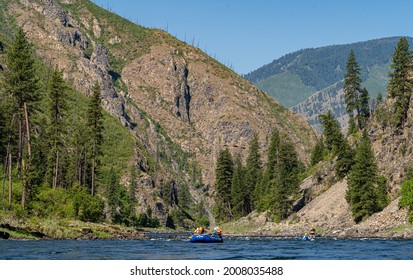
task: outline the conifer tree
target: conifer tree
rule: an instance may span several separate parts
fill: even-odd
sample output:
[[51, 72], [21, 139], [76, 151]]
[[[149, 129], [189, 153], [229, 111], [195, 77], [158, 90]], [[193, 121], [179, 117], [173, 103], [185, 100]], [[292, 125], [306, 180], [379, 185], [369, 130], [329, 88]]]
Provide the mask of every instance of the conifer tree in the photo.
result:
[[215, 181], [217, 193], [216, 202], [216, 215], [219, 220], [228, 220], [232, 217], [231, 208], [231, 195], [232, 181], [234, 169], [233, 159], [227, 147], [226, 149], [220, 151], [219, 155], [217, 160], [215, 174], [216, 172], [216, 179]]
[[391, 67], [395, 70], [389, 74], [390, 78], [388, 86], [388, 93], [389, 97], [394, 99], [393, 108], [393, 119], [392, 121], [393, 125], [397, 127], [401, 125], [406, 121], [407, 117], [407, 112], [410, 105], [410, 99], [412, 88], [412, 84], [413, 82], [411, 78], [412, 60], [412, 55], [410, 50], [409, 52], [409, 46], [408, 42], [406, 38], [400, 38], [398, 44], [392, 57], [392, 62]]
[[345, 177], [345, 176], [351, 168], [353, 161], [354, 153], [351, 147], [348, 142], [344, 137], [344, 136], [341, 132], [339, 123], [335, 120], [333, 115], [331, 111], [326, 114], [319, 116], [321, 120], [324, 129], [323, 133], [325, 146], [327, 151], [331, 152], [335, 156], [337, 156], [336, 169], [337, 175], [341, 178]]
[[231, 204], [232, 212], [235, 218], [239, 218], [247, 214], [244, 207], [248, 199], [246, 195], [245, 188], [245, 169], [242, 163], [241, 156], [238, 152], [234, 158], [234, 169], [232, 181], [231, 196]]
[[358, 121], [358, 125], [360, 129], [364, 129], [370, 116], [370, 108], [369, 104], [370, 100], [369, 94], [366, 88], [364, 88], [360, 90], [359, 103], [359, 112], [357, 117]]
[[31, 146], [30, 135], [30, 126], [29, 121], [31, 115], [35, 109], [35, 102], [39, 100], [39, 88], [35, 65], [35, 61], [32, 48], [22, 30], [18, 29], [16, 36], [7, 50], [6, 59], [8, 68], [5, 74], [5, 78], [4, 82], [5, 92], [14, 98], [14, 105], [18, 123], [17, 127], [18, 135], [17, 162], [18, 176], [20, 177], [22, 173], [22, 163], [24, 155], [24, 148], [27, 147], [26, 160], [23, 181], [22, 204], [24, 209], [26, 205], [26, 197], [30, 189], [30, 178], [28, 178], [26, 172], [30, 167]]
[[349, 54], [347, 63], [346, 68], [347, 71], [345, 75], [344, 82], [344, 99], [346, 106], [346, 111], [349, 116], [350, 120], [354, 118], [354, 110], [359, 114], [359, 96], [361, 80], [360, 75], [360, 68], [357, 61], [353, 50], [351, 50]]
[[313, 166], [323, 160], [324, 152], [324, 144], [323, 137], [321, 137], [317, 142], [312, 151], [311, 156], [311, 165]]
[[92, 95], [89, 103], [88, 110], [88, 116], [87, 121], [90, 134], [91, 149], [90, 158], [92, 162], [91, 165], [91, 194], [94, 195], [95, 181], [96, 170], [98, 162], [98, 158], [101, 153], [101, 146], [103, 139], [103, 114], [101, 106], [101, 90], [100, 86], [97, 81], [92, 88]]
[[344, 178], [348, 173], [351, 169], [354, 163], [354, 159], [355, 153], [351, 146], [350, 145], [347, 139], [343, 139], [343, 141], [339, 147], [336, 151], [337, 158], [336, 163], [336, 168], [335, 166], [337, 176], [340, 178]]
[[270, 210], [278, 219], [283, 219], [287, 217], [291, 209], [295, 194], [298, 192], [299, 182], [298, 174], [301, 172], [300, 167], [301, 165], [296, 152], [292, 143], [288, 141], [286, 136], [280, 143], [278, 175], [271, 181], [273, 194]]
[[65, 119], [66, 117], [67, 105], [66, 86], [63, 77], [63, 72], [56, 67], [51, 76], [48, 88], [49, 104], [49, 114], [48, 135], [49, 147], [50, 145], [48, 160], [49, 173], [51, 173], [53, 189], [56, 189], [57, 185], [63, 183], [59, 181], [59, 176], [61, 181], [62, 177], [60, 173], [62, 169], [60, 165], [64, 156], [63, 148], [65, 135], [67, 131], [67, 127]]
[[259, 152], [259, 146], [258, 137], [255, 133], [249, 144], [249, 154], [246, 161], [246, 166], [245, 189], [245, 198], [243, 208], [246, 213], [252, 212], [254, 208], [254, 196], [257, 185], [260, 180], [261, 176], [261, 160]]
[[348, 188], [346, 198], [352, 211], [354, 219], [357, 223], [368, 217], [374, 213], [381, 210], [386, 205], [382, 201], [387, 199], [385, 198], [386, 194], [383, 194], [383, 184], [379, 184], [378, 169], [371, 146], [370, 138], [368, 136], [366, 130], [364, 130], [360, 142], [357, 146], [354, 162], [348, 177]]
[[331, 152], [336, 155], [338, 151], [343, 143], [344, 139], [344, 137], [341, 131], [339, 123], [335, 119], [333, 113], [329, 110], [328, 113], [319, 115], [319, 120], [320, 118], [323, 128], [323, 132], [325, 148], [327, 149], [327, 151]]
[[279, 154], [280, 144], [281, 138], [278, 129], [275, 128], [272, 133], [269, 147], [267, 153], [267, 165], [262, 178], [257, 185], [255, 193], [255, 206], [257, 210], [263, 211], [267, 210], [273, 194], [271, 187], [273, 181], [276, 177], [278, 172], [279, 160]]
[[11, 95], [14, 99], [18, 120], [19, 137], [18, 146], [18, 164], [19, 174], [21, 171], [21, 164], [26, 135], [25, 120], [24, 104], [26, 104], [28, 110], [32, 111], [33, 103], [39, 99], [39, 93], [38, 78], [36, 74], [35, 63], [32, 47], [27, 40], [24, 32], [19, 28], [11, 45], [7, 50], [7, 57], [6, 59], [8, 67], [5, 73], [5, 84], [4, 82], [5, 91]]

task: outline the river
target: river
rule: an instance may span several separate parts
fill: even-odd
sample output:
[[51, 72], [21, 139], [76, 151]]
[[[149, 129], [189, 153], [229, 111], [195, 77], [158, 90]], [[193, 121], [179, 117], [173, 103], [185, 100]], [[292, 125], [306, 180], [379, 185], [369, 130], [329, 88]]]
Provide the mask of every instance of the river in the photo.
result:
[[342, 239], [320, 238], [315, 241], [302, 241], [292, 238], [258, 237], [225, 237], [223, 244], [192, 244], [182, 235], [180, 239], [175, 236], [159, 235], [153, 235], [150, 240], [0, 240], [0, 259], [5, 260], [96, 260], [100, 259], [109, 260], [161, 260], [212, 259], [235, 260], [247, 259], [260, 260], [413, 260], [413, 240], [407, 239]]

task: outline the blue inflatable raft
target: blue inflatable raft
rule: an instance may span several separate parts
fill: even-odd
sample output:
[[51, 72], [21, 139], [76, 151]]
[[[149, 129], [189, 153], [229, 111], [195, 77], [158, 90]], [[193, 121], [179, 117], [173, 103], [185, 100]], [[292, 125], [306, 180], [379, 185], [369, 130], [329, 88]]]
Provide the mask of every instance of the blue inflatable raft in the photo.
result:
[[201, 234], [195, 234], [191, 236], [189, 240], [192, 243], [223, 243], [223, 238], [219, 236], [215, 235]]

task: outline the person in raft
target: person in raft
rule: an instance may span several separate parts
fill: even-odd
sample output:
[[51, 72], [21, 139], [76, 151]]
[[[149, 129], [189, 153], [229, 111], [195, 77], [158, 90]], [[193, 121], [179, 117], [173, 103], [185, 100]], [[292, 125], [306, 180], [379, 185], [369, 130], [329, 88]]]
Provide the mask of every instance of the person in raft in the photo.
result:
[[214, 230], [213, 237], [217, 238], [221, 238], [222, 236], [222, 231], [218, 228], [220, 227], [215, 227]]
[[310, 230], [309, 237], [309, 238], [314, 239], [315, 237], [315, 228], [313, 224]]
[[205, 232], [205, 228], [200, 226], [200, 227], [197, 228], [194, 232], [194, 234], [204, 234]]

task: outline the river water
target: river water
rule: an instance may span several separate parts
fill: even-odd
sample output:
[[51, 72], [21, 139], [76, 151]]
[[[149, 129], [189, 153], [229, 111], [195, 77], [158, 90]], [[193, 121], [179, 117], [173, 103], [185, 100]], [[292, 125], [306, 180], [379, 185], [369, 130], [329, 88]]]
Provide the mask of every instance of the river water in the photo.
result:
[[303, 241], [293, 238], [257, 237], [232, 237], [226, 236], [223, 244], [197, 244], [189, 243], [186, 236], [155, 235], [149, 240], [0, 240], [0, 260], [7, 260], [95, 260], [99, 259], [108, 260], [185, 260], [189, 259], [238, 260], [246, 259], [261, 260], [384, 260], [413, 260], [413, 240], [402, 239], [398, 240], [391, 239], [342, 239], [320, 238], [315, 241]]

